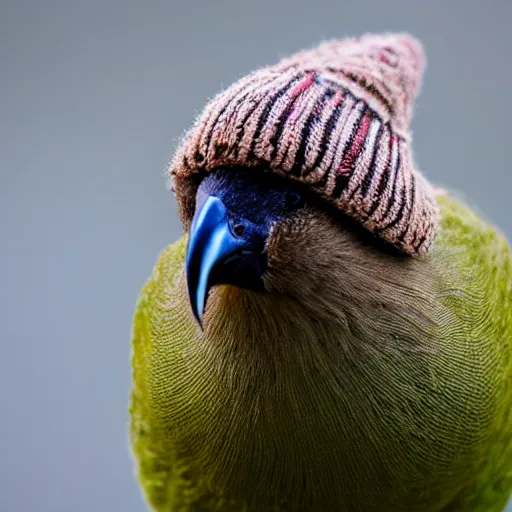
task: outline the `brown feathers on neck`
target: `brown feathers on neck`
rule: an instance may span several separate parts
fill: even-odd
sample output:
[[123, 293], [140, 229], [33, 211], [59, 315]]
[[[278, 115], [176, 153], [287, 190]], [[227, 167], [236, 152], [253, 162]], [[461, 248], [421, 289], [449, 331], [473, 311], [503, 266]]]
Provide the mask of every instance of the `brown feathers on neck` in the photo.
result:
[[[208, 442], [201, 446], [201, 464], [213, 471], [218, 485], [229, 487], [236, 496], [251, 488], [249, 501], [260, 504], [262, 497], [295, 496], [296, 502], [288, 504], [291, 511], [316, 496], [314, 506], [302, 506], [301, 510], [328, 510], [343, 502], [347, 509], [362, 510], [364, 503], [378, 504], [389, 488], [400, 489], [401, 474], [411, 475], [413, 480], [419, 477], [415, 453], [424, 445], [413, 446], [396, 437], [395, 426], [406, 422], [417, 442], [424, 424], [417, 427], [402, 410], [410, 411], [421, 389], [431, 397], [435, 383], [432, 378], [430, 360], [435, 350], [435, 278], [427, 261], [399, 258], [366, 244], [355, 234], [322, 214], [306, 211], [300, 216], [275, 227], [268, 244], [269, 266], [266, 278], [268, 293], [258, 293], [221, 286], [212, 290], [205, 316], [205, 330], [195, 341], [194, 347], [202, 368], [194, 370], [204, 379], [204, 398], [215, 412], [215, 433], [199, 435]], [[382, 440], [377, 447], [372, 440], [378, 437]]]
[[368, 359], [386, 355], [395, 357], [431, 354], [437, 349], [432, 340], [437, 327], [434, 320], [437, 296], [436, 276], [428, 259], [420, 260], [400, 255], [375, 246], [361, 234], [316, 209], [307, 209], [300, 215], [275, 226], [267, 245], [269, 267], [266, 276], [267, 293], [255, 293], [228, 286], [214, 288], [207, 308], [203, 348], [211, 352], [212, 359], [219, 360], [220, 368], [235, 368], [238, 360], [246, 378], [252, 371], [279, 371], [280, 365], [302, 366], [301, 358], [320, 358], [334, 367], [347, 364], [362, 368]]

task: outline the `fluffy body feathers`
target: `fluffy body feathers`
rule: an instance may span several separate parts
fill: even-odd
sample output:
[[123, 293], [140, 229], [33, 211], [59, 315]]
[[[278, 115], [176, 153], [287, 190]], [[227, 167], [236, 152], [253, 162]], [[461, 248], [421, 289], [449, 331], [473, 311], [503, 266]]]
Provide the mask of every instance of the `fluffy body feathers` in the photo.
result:
[[503, 509], [512, 485], [512, 255], [506, 240], [468, 208], [446, 195], [437, 197], [441, 215], [436, 241], [428, 256], [420, 260], [396, 254], [378, 246], [315, 205], [308, 205], [298, 217], [276, 224], [268, 240], [268, 270], [264, 281], [269, 293], [256, 293], [230, 286], [213, 287], [206, 312], [204, 332], [197, 326], [188, 303], [184, 271], [185, 237], [163, 251], [138, 301], [133, 337], [133, 385], [131, 407], [131, 439], [140, 480], [150, 504], [159, 512], [179, 510], [258, 511], [426, 511], [497, 512]]

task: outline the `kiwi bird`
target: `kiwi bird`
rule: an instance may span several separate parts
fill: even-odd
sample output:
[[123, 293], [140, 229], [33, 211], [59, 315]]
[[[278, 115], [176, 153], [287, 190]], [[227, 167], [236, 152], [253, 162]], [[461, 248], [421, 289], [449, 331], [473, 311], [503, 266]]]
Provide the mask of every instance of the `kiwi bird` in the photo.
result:
[[148, 503], [158, 512], [203, 511], [497, 512], [503, 510], [512, 489], [512, 250], [502, 233], [463, 202], [431, 184], [413, 162], [409, 124], [425, 63], [422, 45], [408, 34], [371, 35], [325, 42], [249, 74], [213, 98], [184, 137], [168, 169], [185, 235], [163, 250], [138, 300], [133, 326], [130, 440], [138, 477]]

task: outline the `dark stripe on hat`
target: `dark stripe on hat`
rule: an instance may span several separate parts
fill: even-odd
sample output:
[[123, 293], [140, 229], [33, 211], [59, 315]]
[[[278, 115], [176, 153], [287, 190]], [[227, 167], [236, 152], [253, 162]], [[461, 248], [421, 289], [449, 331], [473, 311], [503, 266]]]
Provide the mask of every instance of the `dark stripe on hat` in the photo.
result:
[[406, 222], [405, 222], [403, 230], [397, 238], [400, 242], [404, 240], [405, 234], [409, 226], [411, 217], [414, 210], [415, 190], [416, 185], [414, 172], [411, 172], [410, 187], [410, 206]]
[[306, 170], [303, 174], [304, 177], [307, 176], [320, 165], [326, 153], [332, 130], [338, 121], [341, 114], [342, 109], [344, 105], [344, 100], [346, 96], [345, 94], [340, 102], [333, 110], [327, 121], [322, 137], [320, 145], [320, 149], [313, 165], [311, 169]]
[[299, 147], [295, 156], [295, 162], [289, 173], [297, 177], [301, 176], [301, 171], [305, 161], [305, 152], [307, 143], [312, 129], [317, 122], [319, 122], [319, 113], [325, 102], [328, 97], [326, 92], [330, 89], [325, 89], [321, 96], [319, 97], [311, 111], [302, 129], [301, 134]]
[[352, 73], [341, 70], [336, 71], [341, 74], [350, 80], [356, 83], [382, 104], [384, 105], [391, 117], [393, 117], [395, 113], [393, 105], [387, 100], [373, 83], [367, 83], [365, 76], [358, 76]]
[[[253, 114], [259, 105], [259, 103], [255, 103], [249, 110], [245, 115], [241, 123], [240, 122], [241, 127], [236, 136], [234, 147], [234, 153], [235, 157], [238, 157], [239, 151], [239, 144], [243, 137], [245, 130], [245, 126], [248, 120]], [[252, 92], [253, 95], [255, 91], [249, 91], [245, 90], [244, 93], [238, 96], [238, 99], [234, 106], [235, 110]], [[265, 84], [265, 86], [272, 82], [271, 80]], [[232, 115], [236, 115], [235, 111]]]
[[403, 216], [404, 211], [406, 203], [406, 187], [404, 186], [402, 190], [400, 208], [396, 215], [389, 223], [384, 226], [380, 228], [375, 229], [375, 233], [381, 233], [386, 230], [391, 228], [399, 222]]
[[[207, 148], [208, 152], [212, 136], [216, 126], [221, 116], [228, 106], [232, 106], [232, 110], [236, 110], [239, 105], [245, 100], [250, 93], [245, 88], [227, 102], [223, 110], [220, 112], [215, 121], [212, 125], [212, 129], [210, 131], [208, 135]], [[242, 128], [240, 132], [237, 136], [234, 146], [234, 153], [236, 157], [238, 157], [239, 143], [244, 133], [245, 124], [254, 111], [258, 106], [256, 103], [245, 116], [242, 124]], [[265, 85], [272, 83], [272, 81], [268, 81]], [[237, 113], [233, 112], [232, 115]], [[197, 161], [203, 161], [201, 159]]]
[[363, 198], [367, 196], [369, 189], [374, 177], [376, 169], [375, 166], [375, 161], [380, 148], [380, 140], [383, 132], [382, 127], [382, 122], [380, 122], [378, 130], [375, 138], [372, 157], [370, 162], [369, 171], [364, 178], [361, 187], [361, 194]]
[[[242, 91], [238, 91], [238, 93], [233, 96], [229, 98], [217, 115], [214, 122], [212, 123], [211, 128], [208, 132], [205, 145], [207, 155], [210, 150], [210, 145], [213, 134], [216, 126], [222, 115], [223, 115], [227, 108], [232, 106], [233, 110], [247, 97], [248, 93], [244, 88]], [[194, 157], [197, 162], [201, 162], [205, 159], [206, 155], [202, 155], [199, 151], [195, 151]], [[202, 137], [202, 135], [199, 139], [199, 144]], [[272, 81], [267, 82], [272, 84]], [[243, 90], [243, 94], [239, 94], [242, 92]]]
[[390, 167], [392, 162], [392, 158], [393, 144], [396, 143], [393, 135], [391, 133], [390, 138], [390, 145], [387, 162], [385, 169], [381, 176], [376, 196], [373, 200], [370, 210], [367, 214], [367, 218], [372, 217], [375, 212], [378, 208], [380, 204], [382, 196], [387, 186], [389, 180], [390, 172]]
[[[336, 123], [338, 122], [342, 111], [343, 107], [346, 107], [346, 100], [351, 99], [353, 100], [353, 102], [349, 112], [347, 118], [349, 117], [351, 113], [358, 103], [357, 99], [346, 89], [342, 87], [343, 99], [340, 105], [340, 111], [336, 119]], [[316, 183], [319, 185], [323, 184], [325, 186], [328, 177], [332, 171], [332, 167], [329, 166], [324, 173], [319, 179]], [[340, 143], [341, 133], [336, 142], [336, 146], [334, 149], [333, 161], [335, 159], [338, 148]], [[327, 137], [329, 135], [326, 133]], [[335, 126], [333, 123], [333, 127]]]
[[294, 77], [290, 80], [274, 94], [268, 98], [267, 103], [263, 109], [258, 120], [256, 130], [252, 138], [250, 150], [248, 156], [248, 160], [252, 160], [254, 157], [254, 151], [256, 142], [260, 136], [263, 127], [272, 108], [279, 98], [280, 98], [297, 82], [297, 77]]
[[285, 109], [281, 115], [279, 119], [275, 135], [271, 137], [270, 142], [273, 146], [273, 149], [271, 155], [271, 160], [274, 160], [277, 154], [279, 147], [279, 141], [281, 137], [284, 130], [285, 125], [291, 111], [296, 103], [297, 99], [302, 96], [308, 87], [304, 86], [298, 93], [293, 95], [290, 101]]
[[336, 174], [335, 179], [335, 186], [332, 193], [332, 197], [335, 198], [339, 198], [345, 189], [348, 184], [349, 180], [349, 176], [348, 176], [344, 174]]
[[253, 114], [259, 105], [257, 104], [256, 104], [251, 107], [249, 111], [245, 116], [241, 124], [241, 128], [239, 132], [236, 137], [235, 144], [234, 153], [236, 159], [239, 155], [240, 143], [244, 135], [245, 131], [245, 127], [248, 120]]
[[428, 235], [430, 232], [430, 230], [427, 230], [419, 240], [418, 243], [414, 244], [413, 248], [417, 251], [426, 240]]
[[[396, 189], [397, 181], [399, 173], [401, 160], [400, 157], [400, 150], [397, 146], [397, 159], [394, 171], [393, 183], [392, 188], [391, 194], [387, 205], [382, 217], [383, 221], [386, 218], [389, 212], [396, 201]], [[396, 138], [395, 142], [398, 146], [399, 143], [398, 138]]]
[[[231, 103], [232, 99], [229, 100], [221, 109], [218, 114], [214, 122], [212, 123], [211, 128], [207, 134], [205, 146], [206, 155], [209, 153], [210, 145], [213, 134], [215, 130], [215, 126], [222, 115], [226, 110], [229, 104]], [[203, 161], [206, 156], [201, 154], [198, 150], [195, 154], [195, 159], [198, 161]], [[201, 138], [198, 142], [200, 143]]]
[[[347, 198], [348, 201], [352, 200], [357, 191], [361, 190], [364, 185], [367, 181], [370, 182], [375, 172], [373, 165], [374, 160], [376, 152], [375, 150], [381, 126], [380, 123], [374, 142], [373, 152], [372, 157], [369, 168], [367, 169], [367, 173], [364, 177], [361, 183], [355, 186], [350, 194]], [[368, 132], [372, 122], [375, 118], [375, 113], [370, 109], [368, 109], [370, 113], [371, 118], [369, 123]], [[360, 152], [364, 150], [364, 145], [367, 141], [365, 140], [362, 147]], [[354, 161], [354, 166], [357, 159], [357, 157]], [[367, 134], [366, 132], [365, 138]]]

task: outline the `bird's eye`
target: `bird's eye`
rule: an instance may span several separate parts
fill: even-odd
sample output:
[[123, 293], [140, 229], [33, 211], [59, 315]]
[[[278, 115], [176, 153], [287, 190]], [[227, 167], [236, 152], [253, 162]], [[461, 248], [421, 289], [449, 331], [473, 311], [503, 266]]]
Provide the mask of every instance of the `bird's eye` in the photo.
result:
[[286, 195], [285, 202], [287, 207], [291, 209], [295, 209], [299, 208], [303, 206], [305, 201], [304, 200], [303, 195], [296, 191], [289, 191]]
[[242, 236], [244, 233], [245, 229], [244, 225], [239, 223], [239, 224], [234, 225], [233, 230], [236, 236]]

